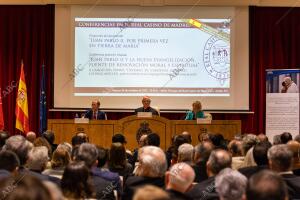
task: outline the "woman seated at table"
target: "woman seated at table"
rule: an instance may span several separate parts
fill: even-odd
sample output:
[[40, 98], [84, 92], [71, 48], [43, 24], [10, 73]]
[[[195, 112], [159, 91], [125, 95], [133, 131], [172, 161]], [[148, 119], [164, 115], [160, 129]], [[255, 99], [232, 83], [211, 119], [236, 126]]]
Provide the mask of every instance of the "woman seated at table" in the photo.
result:
[[196, 120], [198, 118], [205, 118], [204, 112], [202, 110], [202, 106], [200, 101], [195, 101], [194, 103], [193, 101], [192, 107], [193, 107], [192, 111], [188, 111], [186, 115], [185, 120]]

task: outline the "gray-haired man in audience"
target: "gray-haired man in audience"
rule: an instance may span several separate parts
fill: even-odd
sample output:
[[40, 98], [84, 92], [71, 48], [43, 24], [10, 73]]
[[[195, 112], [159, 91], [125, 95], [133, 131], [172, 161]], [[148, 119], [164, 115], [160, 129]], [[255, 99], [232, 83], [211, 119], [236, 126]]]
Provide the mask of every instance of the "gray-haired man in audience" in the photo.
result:
[[20, 161], [20, 166], [18, 171], [22, 174], [28, 174], [34, 176], [43, 181], [50, 181], [58, 185], [59, 185], [60, 181], [58, 178], [53, 177], [41, 174], [40, 172], [26, 169], [24, 166], [28, 160], [29, 152], [34, 148], [33, 145], [22, 136], [20, 135], [15, 135], [17, 136], [13, 136], [6, 140], [6, 143], [3, 149], [13, 151], [18, 157]]
[[139, 162], [138, 164], [136, 172], [136, 176], [133, 176], [128, 178], [125, 183], [124, 189], [123, 200], [132, 199], [135, 189], [148, 184], [157, 186], [162, 188], [165, 184], [164, 183], [164, 176], [167, 169], [167, 165], [165, 153], [164, 154], [163, 150], [158, 147], [152, 146], [146, 146], [140, 149], [139, 148], [138, 157]]
[[221, 170], [226, 168], [230, 168], [231, 166], [232, 161], [231, 156], [227, 151], [220, 149], [219, 149], [212, 151], [212, 152], [207, 163], [207, 173], [209, 178], [206, 180], [199, 183], [190, 191], [188, 193], [189, 196], [194, 199], [202, 199], [205, 197], [206, 200], [213, 200], [218, 199], [218, 194], [216, 193], [215, 186], [215, 177]]
[[184, 162], [190, 165], [192, 165], [193, 161], [194, 153], [194, 147], [190, 144], [186, 143], [181, 145], [180, 145], [178, 149], [178, 160], [176, 161], [180, 162]]
[[[95, 145], [88, 143], [84, 143], [79, 146], [77, 157], [75, 159], [78, 161], [84, 161], [87, 167], [91, 169], [98, 166], [97, 165], [98, 151]], [[96, 176], [91, 173], [92, 182], [95, 190], [96, 192], [96, 198], [99, 199], [114, 199], [114, 196], [113, 191], [115, 188], [112, 182], [109, 182], [98, 176]]]
[[33, 147], [33, 148], [29, 153], [28, 155], [27, 166], [29, 170], [39, 173], [42, 173], [45, 168], [46, 168], [48, 160], [49, 160], [48, 155], [48, 151], [47, 147], [43, 146], [38, 146], [40, 147]]
[[219, 194], [220, 200], [244, 200], [245, 198], [245, 192], [247, 184], [247, 178], [239, 172], [230, 168], [226, 168], [221, 171], [216, 177], [215, 184], [217, 193]]
[[288, 187], [288, 191], [290, 199], [300, 199], [300, 177], [297, 176], [293, 174], [292, 170], [293, 160], [293, 153], [286, 144], [279, 144], [281, 145], [276, 145], [270, 148], [268, 152], [269, 165], [270, 169], [278, 173], [283, 179], [287, 185]]

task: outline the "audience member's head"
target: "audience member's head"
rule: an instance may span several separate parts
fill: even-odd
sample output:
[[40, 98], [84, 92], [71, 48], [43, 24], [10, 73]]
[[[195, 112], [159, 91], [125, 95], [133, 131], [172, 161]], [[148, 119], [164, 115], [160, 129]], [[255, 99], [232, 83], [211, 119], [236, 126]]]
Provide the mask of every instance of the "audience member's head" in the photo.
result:
[[281, 176], [271, 171], [267, 170], [263, 170], [253, 175], [249, 180], [247, 185], [246, 194], [247, 200], [288, 200], [288, 194], [287, 187]]
[[9, 134], [5, 131], [0, 130], [0, 151], [1, 149], [4, 145], [6, 141], [9, 137]]
[[259, 142], [265, 142], [269, 141], [267, 136], [265, 134], [261, 133], [258, 135], [257, 136], [257, 140], [258, 138]]
[[117, 133], [118, 134], [113, 135], [112, 139], [112, 143], [120, 143], [124, 145], [127, 143], [125, 136], [123, 134]]
[[[18, 175], [20, 176], [6, 178], [6, 179], [0, 181], [0, 191], [2, 191], [0, 194], [0, 199], [11, 200], [24, 200], [22, 199], [31, 200], [47, 200], [51, 199], [51, 196], [49, 191], [46, 187], [42, 182], [42, 181], [35, 177], [30, 175]], [[6, 191], [10, 191], [11, 192], [4, 192]]]
[[147, 138], [148, 134], [144, 134], [140, 136], [142, 137], [139, 138], [138, 145], [140, 149], [142, 147], [148, 144], [145, 143], [147, 142]]
[[178, 158], [177, 162], [186, 162], [191, 163], [193, 162], [194, 152], [194, 147], [190, 144], [186, 143], [181, 145], [180, 145], [178, 149]]
[[232, 155], [232, 157], [242, 156], [243, 154], [243, 145], [242, 141], [238, 140], [232, 140], [228, 145], [228, 149], [229, 151]]
[[36, 138], [36, 133], [32, 131], [31, 131], [26, 134], [26, 138], [29, 142], [33, 143]]
[[298, 141], [292, 140], [287, 143], [287, 144], [290, 150], [293, 152], [294, 162], [298, 162], [300, 158], [300, 143], [296, 142]]
[[51, 166], [53, 169], [58, 168], [65, 168], [69, 163], [71, 161], [71, 157], [68, 151], [64, 148], [57, 148], [53, 153], [51, 161]]
[[146, 142], [147, 140], [147, 145], [159, 147], [160, 145], [160, 136], [156, 133], [150, 133], [147, 137]]
[[225, 168], [216, 176], [215, 183], [216, 190], [220, 198], [220, 200], [242, 200], [245, 195], [246, 188], [247, 184], [247, 178], [239, 172], [230, 168]]
[[275, 145], [282, 144], [281, 139], [281, 135], [274, 135], [273, 138], [273, 145]]
[[227, 147], [228, 146], [224, 143], [226, 143], [224, 139], [223, 135], [219, 134], [209, 134], [209, 138], [211, 142], [212, 142], [216, 149], [217, 148], [226, 149]]
[[188, 164], [184, 163], [177, 163], [171, 167], [169, 171], [166, 172], [165, 180], [166, 184], [166, 189], [170, 189], [183, 193], [187, 192], [191, 187], [195, 177], [195, 173], [193, 169]]
[[272, 146], [270, 142], [266, 141], [264, 142], [260, 142], [254, 146], [253, 151], [253, 157], [255, 162], [258, 166], [267, 165], [268, 165], [268, 155], [267, 157], [268, 151], [271, 147]]
[[207, 141], [205, 141], [199, 144], [195, 147], [195, 154], [194, 159], [195, 163], [197, 163], [201, 161], [204, 161], [206, 163], [208, 160], [210, 155], [214, 148], [214, 146], [211, 142]]
[[168, 197], [170, 196], [162, 189], [155, 186], [149, 185], [147, 185], [140, 188], [138, 188], [134, 195], [133, 200], [172, 200]]
[[241, 134], [237, 134], [234, 136], [234, 140], [238, 141], [242, 141], [243, 139], [243, 135]]
[[64, 197], [60, 188], [59, 186], [54, 183], [50, 181], [43, 181], [43, 183], [48, 190], [51, 196], [51, 200], [65, 200], [65, 197]]
[[181, 134], [176, 136], [175, 135], [173, 143], [171, 147], [172, 153], [172, 160], [176, 160], [174, 161], [177, 162], [178, 154], [178, 150], [179, 146], [185, 143], [188, 143], [188, 139], [183, 135]]
[[72, 145], [71, 144], [67, 142], [64, 142], [60, 144], [57, 146], [57, 149], [63, 148], [64, 149], [71, 155], [72, 153]]
[[181, 145], [185, 143], [186, 143], [190, 142], [188, 140], [184, 135], [180, 134], [180, 135], [175, 136], [174, 140], [173, 145], [177, 147], [177, 148]]
[[87, 166], [86, 166], [84, 162], [71, 162], [65, 169], [62, 177], [61, 184], [61, 188], [63, 193], [65, 197], [73, 199], [84, 199], [93, 197], [93, 191], [89, 176], [89, 170]]
[[37, 172], [42, 172], [46, 167], [47, 163], [49, 159], [48, 154], [48, 149], [44, 146], [41, 146], [37, 147], [33, 147], [33, 148], [29, 153], [28, 155], [27, 166], [30, 170], [39, 171]]
[[97, 165], [98, 152], [97, 147], [93, 144], [88, 143], [84, 143], [79, 146], [78, 153], [76, 157], [76, 161], [84, 161], [86, 165], [90, 168]]
[[229, 168], [231, 167], [232, 161], [231, 155], [226, 150], [218, 149], [213, 151], [212, 151], [209, 158], [207, 162], [207, 173], [209, 177], [212, 176], [217, 175], [222, 169]]
[[300, 143], [300, 134], [299, 134], [295, 136], [294, 139], [296, 141], [299, 143]]
[[54, 132], [49, 130], [45, 131], [42, 135], [49, 143], [50, 145], [54, 144], [55, 136]]
[[151, 177], [163, 177], [167, 169], [167, 163], [165, 154], [162, 149], [159, 148], [154, 146], [146, 146], [140, 149], [139, 148], [138, 157], [139, 163], [136, 171], [136, 175], [140, 176]]
[[102, 147], [98, 147], [97, 145], [98, 153], [98, 158], [97, 156], [98, 163], [97, 167], [101, 168], [105, 166], [107, 164], [109, 155], [109, 150], [106, 149]]
[[72, 148], [71, 156], [71, 160], [74, 161], [75, 161], [77, 156], [78, 156], [79, 146], [74, 146], [76, 147]]
[[25, 164], [28, 158], [28, 154], [29, 152], [33, 147], [32, 143], [31, 143], [24, 138], [24, 137], [20, 135], [15, 135], [17, 136], [12, 136], [6, 140], [5, 146], [2, 148], [5, 150], [9, 150], [15, 152], [18, 157], [20, 161], [20, 166], [26, 165]]
[[5, 150], [0, 152], [0, 169], [3, 169], [8, 171], [12, 173], [16, 171], [17, 171], [18, 167], [20, 166], [20, 162], [18, 157], [14, 152], [7, 150]]
[[281, 142], [282, 144], [286, 144], [290, 141], [293, 140], [291, 133], [287, 132], [282, 133], [280, 136]]
[[284, 144], [279, 144], [281, 145], [276, 145], [271, 147], [268, 152], [268, 156], [270, 169], [271, 169], [277, 172], [283, 172], [290, 171], [292, 167], [293, 161], [293, 152], [289, 149], [288, 145]]
[[257, 136], [253, 134], [248, 134], [244, 136], [243, 139], [243, 152], [245, 156], [246, 154], [250, 148], [254, 146], [258, 141]]
[[80, 133], [76, 134], [76, 135], [72, 137], [72, 141], [71, 142], [73, 147], [78, 146], [84, 143], [87, 143], [89, 140], [86, 134], [84, 133]]
[[186, 136], [186, 140], [187, 139], [189, 144], [193, 143], [192, 142], [192, 137], [190, 133], [186, 131], [185, 131], [183, 132], [182, 133], [182, 134], [185, 138]]
[[125, 167], [127, 162], [126, 159], [126, 151], [124, 145], [123, 145], [120, 143], [112, 143], [111, 147], [109, 151], [109, 167], [112, 168], [123, 168]]
[[48, 154], [50, 158], [52, 155], [52, 148], [49, 142], [43, 137], [38, 137], [35, 141], [34, 139], [33, 145], [36, 147], [44, 146], [45, 147], [48, 149]]

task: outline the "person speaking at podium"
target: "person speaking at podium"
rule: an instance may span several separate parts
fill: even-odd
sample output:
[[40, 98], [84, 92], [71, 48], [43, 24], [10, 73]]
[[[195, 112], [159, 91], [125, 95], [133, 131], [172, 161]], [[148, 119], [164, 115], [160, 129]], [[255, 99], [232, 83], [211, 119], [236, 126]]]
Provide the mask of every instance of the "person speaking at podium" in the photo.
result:
[[151, 107], [150, 106], [151, 100], [149, 96], [144, 96], [142, 100], [143, 107], [138, 108], [135, 110], [135, 114], [137, 114], [139, 112], [152, 112], [153, 115], [159, 115], [157, 110]]
[[106, 120], [107, 118], [105, 112], [101, 111], [100, 111], [99, 107], [100, 109], [100, 101], [98, 100], [93, 100], [92, 102], [91, 109], [90, 109], [84, 114], [84, 118], [89, 118], [91, 120]]
[[198, 118], [205, 118], [204, 112], [202, 110], [202, 106], [200, 101], [195, 101], [194, 103], [193, 101], [192, 108], [193, 106], [192, 111], [188, 111], [186, 115], [185, 120], [196, 120]]

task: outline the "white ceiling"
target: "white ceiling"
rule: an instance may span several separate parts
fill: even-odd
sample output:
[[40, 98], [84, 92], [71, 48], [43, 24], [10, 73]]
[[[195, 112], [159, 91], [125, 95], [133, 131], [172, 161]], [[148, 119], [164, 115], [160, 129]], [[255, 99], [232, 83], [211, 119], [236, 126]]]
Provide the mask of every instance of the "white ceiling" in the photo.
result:
[[35, 4], [33, 5], [56, 4], [66, 4], [89, 5], [129, 5], [152, 6], [176, 5], [185, 5], [194, 6], [198, 5], [209, 6], [247, 6], [251, 5], [260, 6], [279, 6], [296, 7], [300, 7], [300, 0], [0, 0], [0, 4], [13, 5], [30, 5]]

